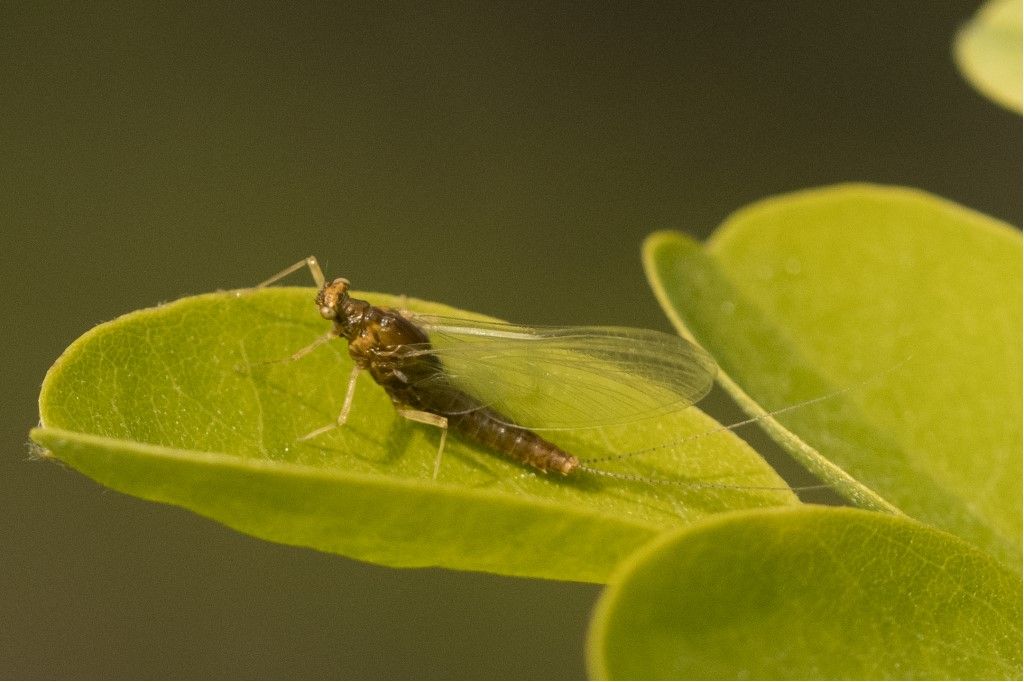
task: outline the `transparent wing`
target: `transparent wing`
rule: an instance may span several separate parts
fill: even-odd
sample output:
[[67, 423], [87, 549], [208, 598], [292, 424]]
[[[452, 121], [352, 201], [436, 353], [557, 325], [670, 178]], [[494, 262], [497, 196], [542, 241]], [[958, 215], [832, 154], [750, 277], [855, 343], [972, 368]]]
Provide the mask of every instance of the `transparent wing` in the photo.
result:
[[509, 422], [537, 431], [575, 429], [627, 423], [682, 409], [696, 402], [711, 390], [718, 366], [704, 350], [682, 338], [650, 330], [620, 327], [533, 327], [415, 314], [405, 315], [428, 334], [432, 345], [413, 352], [436, 357], [445, 370], [422, 380], [423, 388], [440, 392], [455, 387], [509, 418]]

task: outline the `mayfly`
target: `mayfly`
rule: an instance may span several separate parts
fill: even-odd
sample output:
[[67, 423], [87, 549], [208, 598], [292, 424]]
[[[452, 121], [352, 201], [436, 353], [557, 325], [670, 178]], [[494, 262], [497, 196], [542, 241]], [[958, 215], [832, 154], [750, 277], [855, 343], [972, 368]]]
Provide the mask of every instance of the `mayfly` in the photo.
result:
[[436, 479], [449, 429], [514, 461], [542, 471], [569, 475], [579, 470], [591, 471], [580, 459], [544, 438], [538, 432], [599, 427], [634, 422], [683, 409], [695, 403], [711, 391], [718, 365], [704, 350], [682, 338], [650, 330], [619, 327], [533, 327], [441, 317], [376, 306], [349, 295], [349, 281], [343, 277], [327, 281], [316, 258], [311, 255], [256, 286], [263, 288], [301, 269], [308, 268], [318, 287], [315, 303], [321, 316], [332, 323], [331, 330], [311, 345], [291, 356], [296, 359], [334, 338], [345, 338], [354, 364], [341, 410], [336, 421], [301, 437], [307, 441], [346, 423], [352, 406], [357, 376], [365, 370], [384, 389], [401, 417], [440, 428], [441, 434], [433, 470]]

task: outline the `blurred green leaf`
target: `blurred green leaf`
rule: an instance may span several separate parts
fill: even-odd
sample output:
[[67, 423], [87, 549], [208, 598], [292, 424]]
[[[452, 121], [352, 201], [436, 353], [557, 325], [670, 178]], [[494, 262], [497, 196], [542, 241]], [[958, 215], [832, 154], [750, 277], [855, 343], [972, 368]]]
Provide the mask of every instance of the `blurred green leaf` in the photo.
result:
[[[143, 498], [183, 506], [256, 537], [313, 548], [392, 566], [436, 566], [577, 581], [603, 581], [618, 562], [659, 533], [725, 510], [797, 503], [790, 491], [691, 487], [695, 484], [781, 487], [785, 485], [758, 456], [730, 433], [718, 433], [620, 462], [619, 474], [678, 481], [678, 486], [619, 480], [583, 473], [569, 477], [537, 475], [452, 435], [437, 481], [431, 480], [438, 430], [398, 418], [386, 394], [367, 376], [361, 375], [349, 424], [309, 442], [297, 438], [335, 419], [342, 403], [352, 363], [340, 339], [295, 362], [278, 362], [323, 334], [327, 328], [312, 303], [312, 289], [267, 289], [239, 297], [231, 293], [204, 295], [133, 313], [94, 329], [75, 342], [49, 371], [40, 396], [41, 426], [31, 436], [54, 456], [107, 486]], [[594, 458], [668, 443], [718, 427], [695, 407], [651, 424], [556, 433], [551, 438], [582, 458]], [[439, 305], [413, 301], [402, 305], [425, 312], [470, 316]], [[379, 305], [395, 304], [394, 297], [366, 294]]]
[[978, 90], [995, 102], [1018, 113], [1022, 111], [1022, 11], [1021, 0], [989, 0], [961, 30], [955, 39], [955, 53], [958, 66], [965, 77]]
[[1010, 226], [936, 197], [903, 188], [853, 185], [804, 192], [759, 202], [731, 216], [704, 247], [677, 233], [656, 233], [645, 244], [647, 274], [664, 309], [683, 334], [691, 334], [713, 353], [724, 371], [719, 380], [749, 412], [781, 408], [829, 395], [833, 397], [763, 421], [768, 431], [808, 468], [861, 507], [891, 511], [890, 503], [921, 521], [952, 531], [1019, 568], [1021, 545], [1021, 238]]
[[852, 509], [805, 506], [786, 510], [759, 510], [722, 515], [673, 535], [626, 563], [598, 605], [589, 638], [591, 676], [605, 679], [1021, 679], [1021, 585], [1019, 576], [955, 537], [901, 517]]

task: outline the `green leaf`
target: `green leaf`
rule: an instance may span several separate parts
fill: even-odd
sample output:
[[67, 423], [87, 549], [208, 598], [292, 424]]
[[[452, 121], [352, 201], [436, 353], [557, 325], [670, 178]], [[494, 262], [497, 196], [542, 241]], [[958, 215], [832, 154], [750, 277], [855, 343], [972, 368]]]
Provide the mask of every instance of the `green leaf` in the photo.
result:
[[[307, 289], [266, 289], [239, 296], [230, 292], [200, 296], [131, 314], [93, 329], [73, 344], [49, 371], [40, 398], [41, 426], [31, 436], [56, 457], [107, 486], [142, 498], [179, 505], [261, 538], [319, 549], [392, 566], [437, 566], [578, 581], [603, 581], [618, 562], [665, 529], [683, 526], [722, 510], [797, 503], [773, 470], [731, 433], [720, 433], [621, 461], [620, 475], [674, 480], [678, 485], [614, 479], [585, 473], [568, 477], [538, 475], [453, 435], [449, 438], [438, 481], [431, 478], [439, 431], [398, 418], [385, 393], [364, 373], [360, 378], [349, 423], [312, 441], [298, 441], [301, 436], [336, 419], [343, 399], [352, 362], [339, 339], [294, 362], [279, 362], [328, 331]], [[694, 408], [653, 423], [556, 433], [552, 439], [582, 458], [595, 458], [670, 443], [718, 426]], [[411, 301], [402, 305], [425, 312], [470, 316], [440, 305]], [[709, 484], [774, 487], [770, 491], [699, 487]], [[365, 294], [378, 305], [396, 304], [393, 297]]]
[[589, 655], [592, 677], [603, 679], [1021, 679], [1021, 585], [1019, 577], [979, 551], [952, 536], [900, 517], [852, 509], [805, 506], [786, 510], [760, 510], [722, 515], [670, 536], [627, 562], [599, 603], [589, 637]]
[[751, 412], [780, 408], [827, 395], [831, 397], [764, 421], [767, 430], [803, 464], [861, 507], [892, 511], [890, 504], [923, 522], [949, 530], [1019, 567], [1021, 546], [1021, 238], [1005, 224], [924, 193], [898, 188], [851, 185], [792, 194], [758, 203], [731, 216], [704, 247], [679, 234], [654, 234], [646, 244], [644, 265], [663, 308], [684, 334], [692, 334], [719, 360], [723, 385]]
[[973, 84], [976, 89], [995, 102], [1017, 113], [1022, 112], [1022, 9], [1020, 0], [989, 0], [978, 11], [971, 21], [963, 27], [956, 37], [955, 52], [957, 63], [965, 78]]

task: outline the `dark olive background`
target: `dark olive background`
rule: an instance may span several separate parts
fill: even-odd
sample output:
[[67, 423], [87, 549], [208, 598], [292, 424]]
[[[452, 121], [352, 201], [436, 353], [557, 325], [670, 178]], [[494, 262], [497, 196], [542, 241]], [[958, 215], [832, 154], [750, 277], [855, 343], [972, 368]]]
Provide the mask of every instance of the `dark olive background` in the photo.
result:
[[0, 677], [582, 677], [583, 640], [598, 587], [432, 570], [392, 570], [248, 538], [187, 512], [111, 493], [71, 470], [28, 459], [27, 431], [37, 420], [35, 396], [46, 369], [72, 340], [98, 322], [183, 295], [252, 284], [311, 252], [361, 288], [410, 294], [521, 321], [628, 324], [669, 330], [644, 282], [637, 250], [645, 233], [667, 227], [705, 236], [731, 211], [766, 195], [851, 179], [918, 186], [1013, 223], [1021, 222], [1021, 120], [985, 100], [960, 78], [951, 59], [952, 34], [974, 11], [974, 2], [814, 2], [693, 2], [652, 5], [447, 4], [443, 5], [84, 5], [70, 13], [30, 3], [0, 9], [0, 171], [5, 329], [0, 609]]

